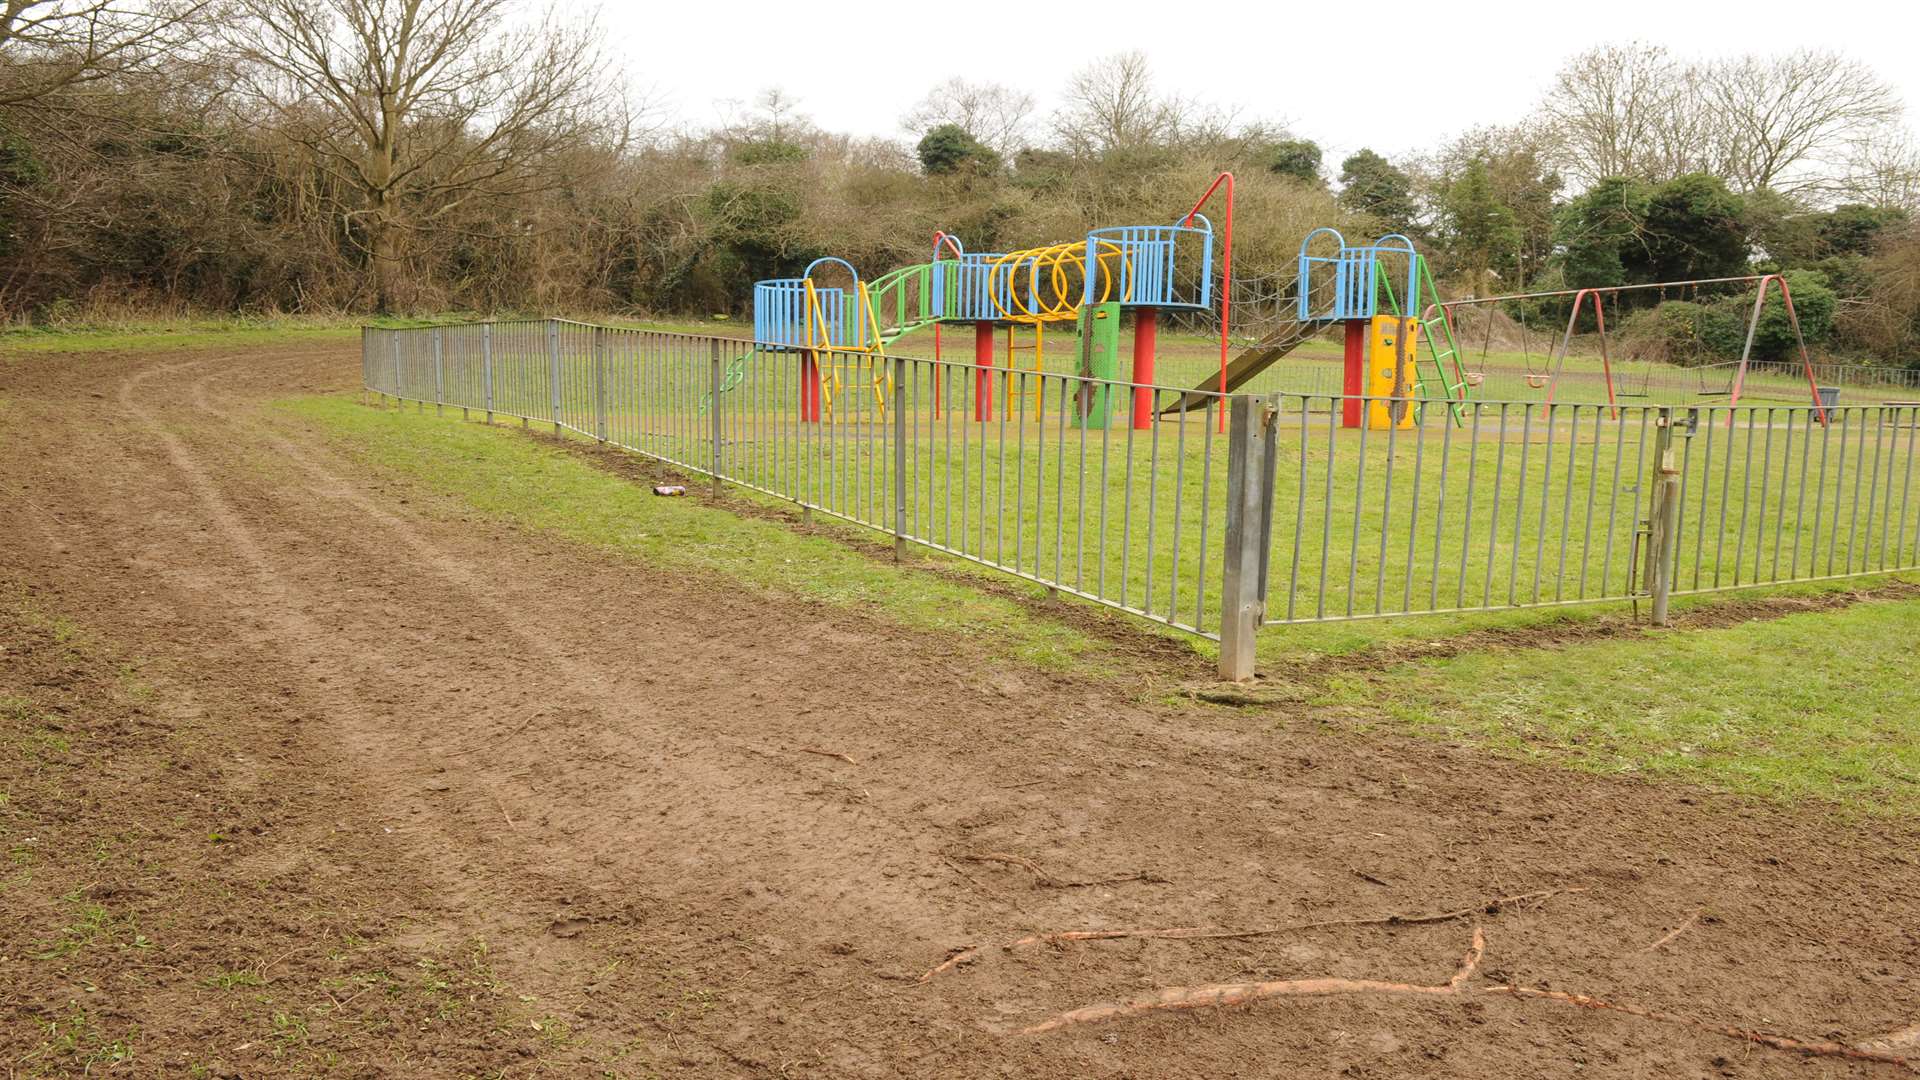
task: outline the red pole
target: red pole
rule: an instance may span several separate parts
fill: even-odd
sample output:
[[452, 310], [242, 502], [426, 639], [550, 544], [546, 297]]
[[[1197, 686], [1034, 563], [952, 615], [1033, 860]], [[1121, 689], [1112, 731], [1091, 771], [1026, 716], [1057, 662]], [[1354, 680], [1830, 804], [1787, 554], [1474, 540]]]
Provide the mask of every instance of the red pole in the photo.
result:
[[974, 324], [975, 330], [975, 399], [974, 420], [981, 422], [991, 421], [993, 417], [993, 399], [992, 372], [995, 348], [992, 322], [979, 321]]
[[[1827, 411], [1820, 397], [1818, 383], [1804, 339], [1785, 275], [1776, 275], [1786, 312], [1795, 335], [1815, 407], [1823, 427], [1828, 421]], [[1730, 408], [1728, 417], [1731, 424], [1732, 417]], [[1737, 398], [1729, 405], [1737, 403]], [[1761, 288], [1764, 294], [1764, 281]]]
[[[942, 409], [942, 392], [944, 381], [944, 369], [939, 365], [942, 358], [942, 325], [940, 318], [944, 310], [930, 311], [934, 318], [933, 331], [933, 346], [935, 366], [933, 373], [933, 407], [936, 413]], [[929, 266], [929, 275], [927, 287], [931, 288], [932, 280], [938, 269], [934, 264], [939, 261], [942, 243], [948, 239], [944, 231], [936, 231], [934, 235], [932, 259]], [[931, 306], [931, 298], [927, 301]]]
[[1612, 376], [1601, 295], [1597, 292], [1592, 295], [1602, 362], [1610, 408], [1610, 416], [1617, 419], [1618, 416], [1614, 382]]
[[1143, 307], [1136, 310], [1132, 378], [1137, 385], [1133, 392], [1133, 429], [1146, 430], [1151, 427], [1154, 410], [1154, 391], [1150, 385], [1154, 382], [1155, 356], [1157, 341], [1157, 308]]
[[802, 354], [800, 386], [800, 417], [803, 422], [819, 422], [821, 417], [821, 387], [816, 353], [812, 350], [805, 350]]
[[1368, 320], [1350, 319], [1344, 322], [1344, 369], [1342, 426], [1349, 429], [1360, 427], [1363, 421], [1363, 399], [1366, 389], [1366, 352]]
[[[1182, 222], [1191, 227], [1193, 217], [1223, 183], [1226, 187], [1222, 267], [1223, 273], [1221, 303], [1219, 353], [1220, 358], [1219, 391], [1223, 398], [1226, 394], [1230, 323], [1234, 209], [1234, 175], [1230, 172], [1222, 172], [1214, 181]], [[1225, 432], [1226, 408], [1223, 400], [1218, 420], [1220, 432]]]

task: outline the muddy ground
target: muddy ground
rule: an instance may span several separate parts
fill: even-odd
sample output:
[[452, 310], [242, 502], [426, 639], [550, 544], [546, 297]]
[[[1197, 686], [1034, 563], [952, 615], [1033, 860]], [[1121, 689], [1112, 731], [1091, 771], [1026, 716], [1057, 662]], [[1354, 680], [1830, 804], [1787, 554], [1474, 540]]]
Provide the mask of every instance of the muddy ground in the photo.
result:
[[[1908, 1067], [1845, 1055], [1920, 1053], [1920, 828], [1494, 760], [1470, 749], [1357, 730], [1299, 706], [1168, 708], [1126, 686], [1016, 669], [953, 641], [638, 564], [476, 518], [352, 463], [268, 400], [355, 385], [350, 345], [219, 352], [41, 357], [0, 362], [1, 702], [10, 702], [0, 804], [0, 1061], [20, 1075], [114, 1069], [125, 1075], [1258, 1076], [1889, 1076]], [[1252, 1004], [1160, 1010], [1026, 1032], [1063, 1012], [1202, 984], [1269, 982]], [[1189, 928], [1280, 929], [1260, 935], [1008, 943], [1053, 931]], [[1503, 991], [1515, 983], [1698, 1019], [1704, 1026]], [[1831, 1044], [1811, 1055], [1734, 1029]]]

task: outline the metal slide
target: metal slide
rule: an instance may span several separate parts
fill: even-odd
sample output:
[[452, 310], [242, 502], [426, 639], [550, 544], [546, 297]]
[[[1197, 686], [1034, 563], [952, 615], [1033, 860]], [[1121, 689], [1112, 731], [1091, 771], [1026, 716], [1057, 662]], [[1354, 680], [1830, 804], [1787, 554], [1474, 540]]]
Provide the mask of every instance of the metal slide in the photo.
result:
[[[1224, 383], [1225, 392], [1232, 393], [1326, 328], [1318, 324], [1297, 322], [1289, 324], [1259, 344], [1244, 351], [1227, 365]], [[1198, 410], [1212, 403], [1222, 391], [1222, 380], [1217, 372], [1160, 411], [1160, 416]]]

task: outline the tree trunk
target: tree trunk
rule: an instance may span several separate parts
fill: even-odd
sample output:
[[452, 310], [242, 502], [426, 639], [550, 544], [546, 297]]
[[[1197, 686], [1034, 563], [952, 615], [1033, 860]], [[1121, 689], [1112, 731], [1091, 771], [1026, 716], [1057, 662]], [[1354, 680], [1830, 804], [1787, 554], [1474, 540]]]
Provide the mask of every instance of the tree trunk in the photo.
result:
[[376, 312], [380, 314], [393, 314], [399, 310], [404, 264], [403, 233], [389, 218], [384, 208], [369, 217], [369, 245], [372, 255], [370, 270]]

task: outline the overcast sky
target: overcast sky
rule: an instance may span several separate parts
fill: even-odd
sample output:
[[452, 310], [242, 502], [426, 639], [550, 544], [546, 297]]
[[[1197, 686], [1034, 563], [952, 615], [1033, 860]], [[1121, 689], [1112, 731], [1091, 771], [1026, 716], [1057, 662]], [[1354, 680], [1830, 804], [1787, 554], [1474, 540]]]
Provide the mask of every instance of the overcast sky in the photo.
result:
[[1870, 64], [1908, 103], [1910, 130], [1920, 109], [1920, 66], [1912, 59], [1920, 9], [1912, 0], [1833, 0], [1792, 6], [1800, 18], [1770, 14], [1770, 3], [1629, 0], [1444, 4], [1341, 0], [1150, 4], [1077, 0], [940, 2], [852, 0], [770, 3], [759, 0], [611, 0], [600, 10], [610, 43], [636, 85], [662, 98], [677, 120], [699, 128], [725, 120], [727, 99], [743, 102], [776, 85], [797, 99], [800, 111], [826, 129], [864, 135], [899, 136], [899, 117], [932, 87], [952, 76], [1011, 85], [1034, 95], [1044, 117], [1074, 69], [1102, 56], [1137, 48], [1149, 55], [1160, 88], [1238, 108], [1244, 117], [1277, 120], [1323, 145], [1329, 167], [1361, 145], [1392, 153], [1428, 149], [1467, 126], [1519, 120], [1547, 85], [1561, 59], [1603, 41], [1645, 40], [1691, 56], [1830, 47]]

